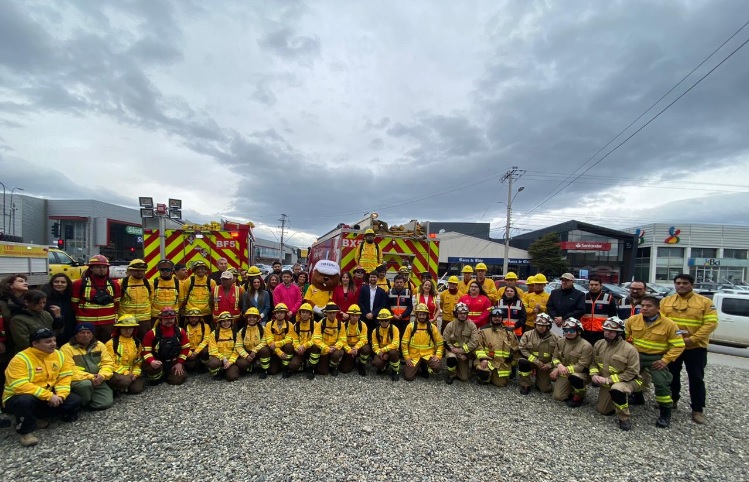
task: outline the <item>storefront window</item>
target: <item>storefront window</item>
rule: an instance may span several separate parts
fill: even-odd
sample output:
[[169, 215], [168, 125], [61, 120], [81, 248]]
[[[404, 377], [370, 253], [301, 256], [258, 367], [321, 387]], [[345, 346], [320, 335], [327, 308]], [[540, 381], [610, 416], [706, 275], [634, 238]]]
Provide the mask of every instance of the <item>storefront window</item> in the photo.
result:
[[736, 259], [748, 259], [747, 252], [748, 254], [748, 250], [744, 249], [724, 249], [723, 258]]
[[657, 254], [658, 258], [675, 258], [684, 259], [684, 248], [676, 247], [657, 247]]
[[691, 258], [717, 258], [717, 248], [691, 248]]

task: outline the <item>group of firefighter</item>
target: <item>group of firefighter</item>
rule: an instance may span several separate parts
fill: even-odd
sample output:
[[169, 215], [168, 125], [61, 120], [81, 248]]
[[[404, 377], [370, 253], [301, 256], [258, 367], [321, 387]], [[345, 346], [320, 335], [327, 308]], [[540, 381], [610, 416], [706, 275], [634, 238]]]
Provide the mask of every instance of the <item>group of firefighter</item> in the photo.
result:
[[[108, 259], [99, 255], [90, 258], [88, 272], [73, 284], [73, 298], [78, 323], [74, 335], [79, 351], [67, 354], [56, 350], [54, 333], [45, 327], [30, 334], [29, 347], [13, 357], [7, 371], [3, 403], [20, 420], [17, 429], [22, 435], [34, 432], [38, 418], [58, 410], [66, 418], [84, 402], [96, 410], [112, 406], [112, 393], [142, 393], [147, 383], [183, 384], [189, 372], [209, 371], [214, 377], [233, 381], [253, 373], [262, 379], [281, 372], [283, 378], [356, 372], [366, 377], [368, 364], [394, 381], [429, 376], [446, 368], [446, 383], [467, 382], [474, 374], [478, 383], [503, 387], [516, 377], [522, 394], [527, 395], [535, 388], [574, 408], [582, 405], [589, 384], [599, 387], [597, 409], [601, 414], [617, 415], [620, 429], [631, 429], [629, 403], [644, 404], [643, 392], [652, 382], [660, 411], [656, 426], [668, 428], [674, 403], [672, 367], [687, 362], [694, 422], [704, 423], [704, 364], [699, 356], [685, 359], [685, 350], [703, 350], [718, 320], [710, 301], [691, 291], [692, 278], [685, 274], [675, 279], [677, 290], [684, 280], [691, 288], [661, 300], [633, 290], [631, 296], [613, 308], [629, 310], [625, 323], [607, 303], [612, 300], [594, 291], [594, 279], [588, 295], [574, 289], [572, 274], [562, 274], [562, 288], [545, 293], [546, 280], [542, 273], [527, 279], [528, 294], [519, 287], [515, 273], [507, 273], [504, 286], [498, 289], [483, 263], [463, 268], [463, 280], [449, 276], [446, 289], [425, 304], [419, 295], [412, 297], [405, 276], [398, 274], [387, 292], [380, 284], [376, 267], [369, 274], [369, 284], [361, 284], [356, 302], [343, 309], [330, 300], [320, 309], [304, 299], [298, 307], [288, 307], [279, 291], [267, 321], [253, 302], [242, 312], [246, 291], [262, 273], [252, 266], [241, 280], [225, 266], [213, 274], [202, 260], [192, 266], [192, 275], [180, 281], [170, 260], [158, 262], [159, 276], [149, 282], [145, 277], [146, 263], [139, 259], [129, 263], [128, 276], [119, 282], [108, 277]], [[433, 319], [435, 303], [440, 305], [441, 320]], [[292, 272], [281, 273], [288, 288]], [[552, 325], [562, 328], [562, 337], [552, 333]]]

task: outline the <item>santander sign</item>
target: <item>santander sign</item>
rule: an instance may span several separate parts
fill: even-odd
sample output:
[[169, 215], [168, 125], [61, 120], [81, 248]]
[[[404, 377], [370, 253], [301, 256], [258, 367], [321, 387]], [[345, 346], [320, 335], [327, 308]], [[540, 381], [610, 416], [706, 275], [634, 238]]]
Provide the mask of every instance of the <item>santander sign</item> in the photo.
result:
[[570, 242], [560, 242], [560, 247], [565, 250], [575, 250], [598, 251], [611, 251], [611, 243], [603, 242], [579, 241], [572, 241]]

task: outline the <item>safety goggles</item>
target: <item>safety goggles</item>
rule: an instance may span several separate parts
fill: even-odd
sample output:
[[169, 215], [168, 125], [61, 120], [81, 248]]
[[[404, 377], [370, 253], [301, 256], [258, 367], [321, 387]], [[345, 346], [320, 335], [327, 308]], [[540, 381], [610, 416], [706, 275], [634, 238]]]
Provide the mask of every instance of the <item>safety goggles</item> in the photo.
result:
[[561, 331], [563, 331], [563, 334], [573, 334], [577, 333], [577, 329], [575, 328], [565, 328]]

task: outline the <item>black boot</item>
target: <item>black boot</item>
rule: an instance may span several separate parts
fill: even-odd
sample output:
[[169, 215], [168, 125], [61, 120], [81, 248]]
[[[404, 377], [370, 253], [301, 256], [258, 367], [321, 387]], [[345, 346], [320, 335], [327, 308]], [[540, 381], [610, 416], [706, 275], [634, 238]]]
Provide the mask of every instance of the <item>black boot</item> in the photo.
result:
[[452, 385], [454, 381], [454, 377], [448, 375], [445, 380], [446, 384], [451, 385]]
[[333, 367], [334, 366], [331, 366], [329, 372], [331, 376], [336, 377], [337, 377], [339, 373], [338, 368], [337, 366]]
[[259, 373], [259, 379], [266, 379], [268, 374], [268, 370], [266, 369], [261, 369]]
[[307, 379], [309, 380], [313, 380], [315, 377], [315, 369], [316, 369], [315, 365], [312, 365], [310, 364], [307, 369]]
[[363, 377], [367, 376], [366, 375], [366, 365], [365, 363], [359, 362], [358, 365], [357, 370], [358, 368], [358, 374]]
[[421, 366], [420, 371], [421, 377], [426, 379], [430, 376], [429, 375], [428, 367], [426, 363], [423, 363]]
[[290, 377], [291, 375], [291, 371], [288, 366], [283, 370], [282, 377], [284, 379], [286, 379]]
[[396, 371], [391, 368], [390, 373], [390, 375], [391, 381], [395, 382], [399, 380], [399, 372]]
[[655, 425], [660, 428], [667, 428], [670, 426], [671, 412], [673, 410], [669, 407], [659, 406], [660, 413]]
[[631, 429], [631, 421], [629, 420], [619, 420], [619, 428], [624, 431], [630, 431]]
[[520, 389], [520, 393], [523, 395], [529, 395], [531, 391], [531, 387], [527, 386], [521, 386]]
[[645, 404], [644, 395], [642, 392], [635, 392], [629, 396], [628, 404], [631, 406], [640, 406]]

